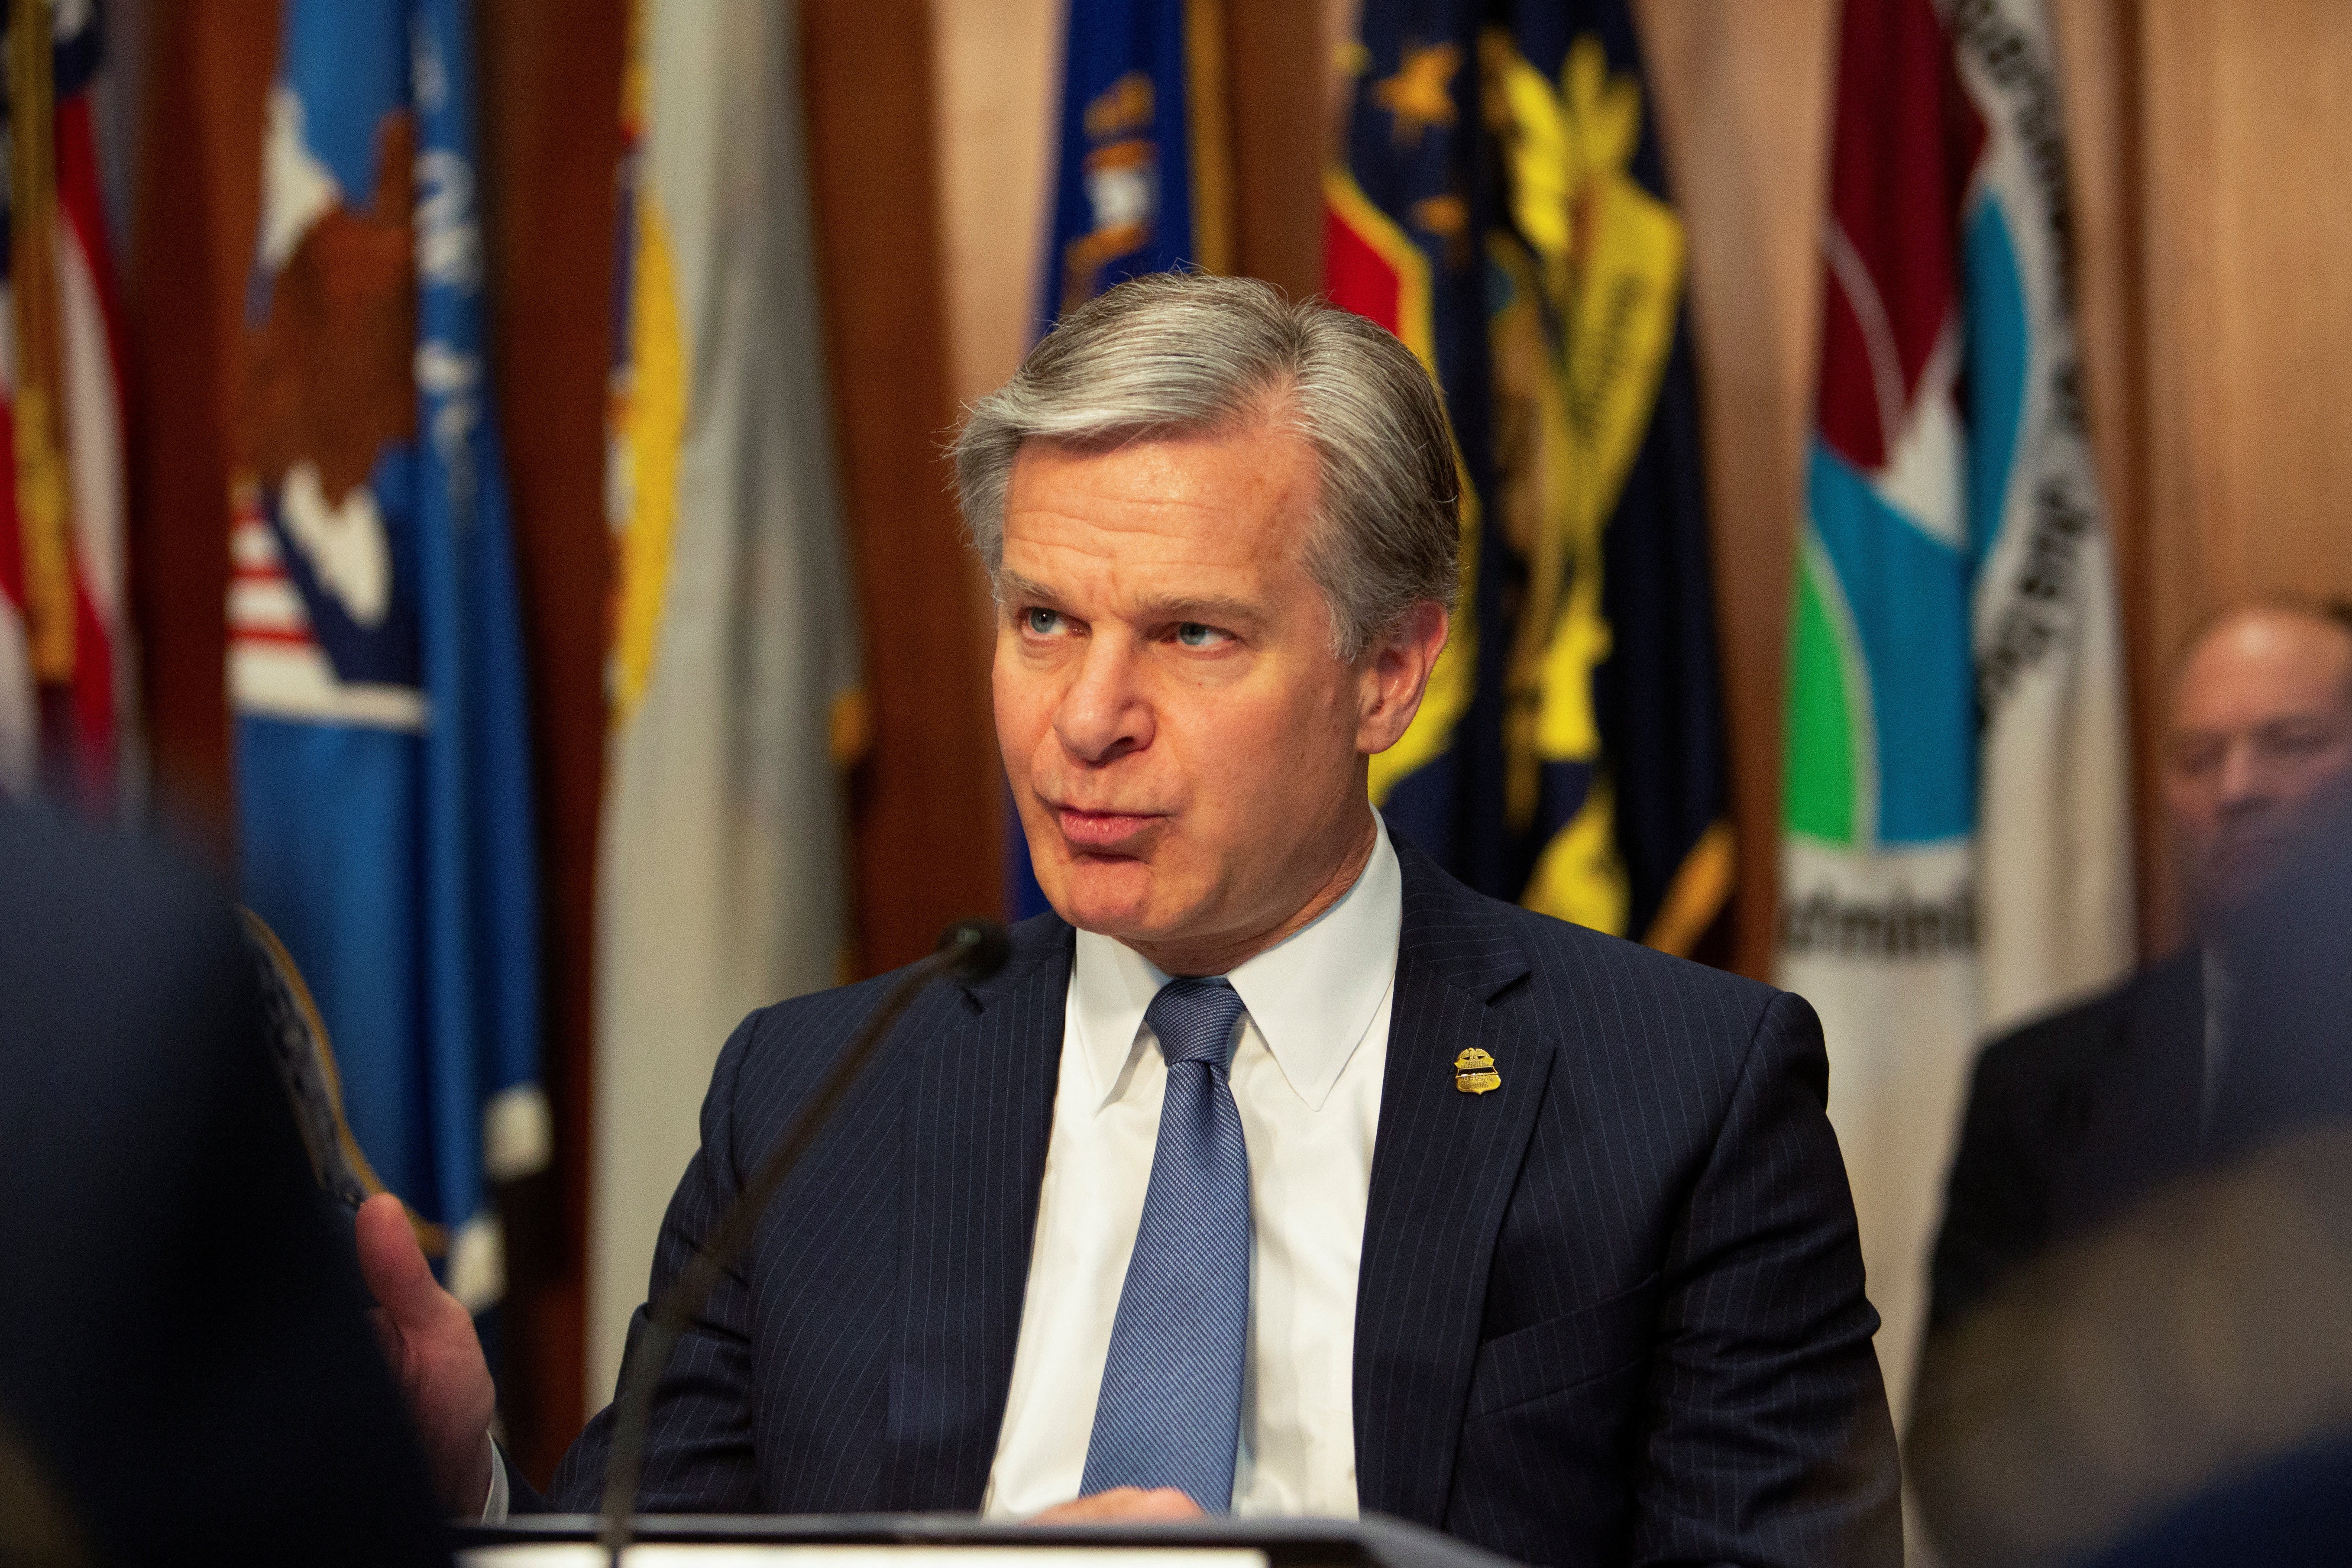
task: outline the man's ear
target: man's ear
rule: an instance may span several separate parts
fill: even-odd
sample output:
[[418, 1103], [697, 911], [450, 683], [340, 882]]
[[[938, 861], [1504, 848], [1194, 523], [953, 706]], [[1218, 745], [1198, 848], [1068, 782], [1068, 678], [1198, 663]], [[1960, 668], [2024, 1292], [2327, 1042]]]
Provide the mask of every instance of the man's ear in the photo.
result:
[[1433, 600], [1417, 601], [1375, 640], [1359, 659], [1359, 728], [1356, 745], [1359, 754], [1370, 755], [1386, 750], [1402, 738], [1418, 710], [1431, 674], [1450, 634], [1450, 618], [1444, 607]]

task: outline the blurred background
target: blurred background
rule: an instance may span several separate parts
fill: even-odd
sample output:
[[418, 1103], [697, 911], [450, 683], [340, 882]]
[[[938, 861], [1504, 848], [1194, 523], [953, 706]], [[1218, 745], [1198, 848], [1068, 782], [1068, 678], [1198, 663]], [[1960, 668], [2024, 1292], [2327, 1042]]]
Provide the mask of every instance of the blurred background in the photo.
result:
[[[11, 531], [0, 538], [0, 790], [199, 844], [282, 937], [333, 1040], [362, 1163], [407, 1200], [497, 1346], [506, 1436], [540, 1481], [606, 1391], [713, 1058], [749, 1006], [913, 959], [956, 917], [1023, 906], [987, 705], [991, 618], [940, 457], [961, 405], [1004, 380], [1056, 311], [1138, 268], [1191, 263], [1336, 298], [1400, 331], [1444, 382], [1484, 520], [1468, 651], [1420, 747], [1374, 780], [1392, 819], [1491, 889], [1806, 991], [1826, 1017], [1898, 1423], [1924, 1318], [1926, 1256], [1975, 1046], [2179, 947], [2189, 931], [2159, 807], [2171, 661], [2212, 611], [2263, 593], [2352, 594], [2352, 10], [2330, 0], [1662, 1], [1411, 6], [1349, 0], [14, 0], [9, 6]], [[1934, 469], [1961, 542], [1936, 574], [1856, 578], [1832, 495], [1841, 461], [1899, 504], [1914, 464], [1944, 406], [1978, 479]], [[1840, 727], [1825, 786], [1803, 658], [1876, 665], [1879, 743], [1906, 731], [1888, 695], [1923, 679], [1955, 726], [1875, 755]], [[2023, 402], [2015, 491], [1982, 492], [1988, 390], [2013, 360]], [[1977, 213], [2007, 188], [2017, 344], [1992, 331]], [[2056, 671], [2033, 746], [2002, 751], [2003, 661]], [[1595, 278], [1663, 287], [1615, 360]], [[2063, 608], [2022, 651], [1979, 569]], [[2060, 957], [2002, 974], [2002, 945]]]

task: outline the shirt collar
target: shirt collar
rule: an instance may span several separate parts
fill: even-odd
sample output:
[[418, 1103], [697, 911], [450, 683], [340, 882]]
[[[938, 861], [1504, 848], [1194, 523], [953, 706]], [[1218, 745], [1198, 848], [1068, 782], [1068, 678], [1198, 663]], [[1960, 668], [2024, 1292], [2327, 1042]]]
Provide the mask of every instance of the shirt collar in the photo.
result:
[[[1349, 891], [1309, 924], [1227, 974], [1290, 1088], [1312, 1110], [1319, 1109], [1363, 1037], [1393, 981], [1402, 921], [1402, 875], [1384, 823], [1375, 810], [1376, 841], [1365, 868]], [[1099, 1110], [1121, 1089], [1139, 1047], [1142, 1021], [1150, 1001], [1171, 976], [1114, 938], [1081, 930], [1077, 933], [1071, 1004], [1076, 1019], [1078, 1042]]]

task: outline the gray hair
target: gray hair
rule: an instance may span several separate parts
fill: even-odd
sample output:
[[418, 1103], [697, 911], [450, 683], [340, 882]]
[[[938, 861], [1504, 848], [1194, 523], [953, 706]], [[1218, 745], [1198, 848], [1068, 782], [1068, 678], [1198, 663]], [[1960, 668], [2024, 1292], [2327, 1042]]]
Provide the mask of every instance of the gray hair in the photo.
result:
[[1264, 281], [1193, 273], [1157, 273], [1128, 280], [1076, 309], [1037, 344], [1010, 381], [972, 405], [953, 444], [958, 494], [969, 537], [994, 582], [1002, 572], [1006, 492], [1019, 448], [1029, 439], [1080, 445], [1240, 428], [1263, 419], [1279, 418], [1308, 441], [1319, 458], [1319, 498], [1306, 562], [1329, 608], [1334, 655], [1350, 662], [1421, 600], [1452, 607], [1459, 573], [1458, 478], [1452, 439], [1437, 390], [1425, 368], [1396, 337], [1357, 314], [1313, 300], [1294, 305]]

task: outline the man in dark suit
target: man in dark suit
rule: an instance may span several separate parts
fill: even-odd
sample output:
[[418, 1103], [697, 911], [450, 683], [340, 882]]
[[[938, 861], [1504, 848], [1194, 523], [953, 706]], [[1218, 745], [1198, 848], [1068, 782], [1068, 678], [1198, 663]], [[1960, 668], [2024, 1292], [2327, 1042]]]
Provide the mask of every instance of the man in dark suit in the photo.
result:
[[[1433, 384], [1401, 343], [1361, 320], [1241, 280], [1166, 276], [1131, 281], [1073, 313], [969, 419], [957, 449], [963, 510], [999, 599], [994, 710], [1009, 780], [1053, 913], [1018, 927], [1003, 972], [919, 1000], [678, 1349], [654, 1412], [643, 1495], [657, 1510], [961, 1510], [1070, 1521], [1217, 1511], [1401, 1515], [1532, 1563], [1893, 1563], [1901, 1557], [1895, 1463], [1848, 1189], [1824, 1110], [1826, 1066], [1817, 1021], [1802, 1000], [1475, 895], [1388, 832], [1366, 800], [1368, 759], [1404, 734], [1447, 638], [1459, 538], [1455, 462]], [[653, 1267], [656, 1292], [674, 1277], [882, 994], [873, 981], [755, 1013], [723, 1051], [702, 1117], [703, 1145], [673, 1201]], [[370, 1215], [366, 1242], [423, 1405], [481, 1396], [449, 1310], [415, 1288], [422, 1265], [387, 1215]], [[610, 1413], [595, 1419], [555, 1479], [567, 1506], [592, 1505], [611, 1439]], [[457, 1507], [515, 1484], [486, 1457]]]
[[2278, 600], [2226, 613], [2193, 640], [2176, 677], [2164, 762], [2165, 804], [2195, 941], [2115, 990], [1988, 1046], [1976, 1068], [1933, 1260], [1930, 1336], [1954, 1327], [2014, 1271], [2068, 1238], [2095, 1232], [2152, 1191], [2252, 1135], [2239, 1104], [2255, 1079], [2231, 1068], [2231, 969], [2218, 935], [2311, 844], [2314, 832], [2352, 791], [2352, 611]]
[[2232, 612], [2193, 644], [2175, 689], [2165, 787], [2195, 916], [2196, 948], [2105, 997], [1989, 1048], [1980, 1065], [1937, 1258], [1937, 1320], [1926, 1342], [1906, 1459], [1923, 1521], [1949, 1568], [2097, 1563], [2344, 1563], [2352, 1537], [2343, 1505], [2352, 1436], [2352, 1351], [2342, 1330], [2352, 1253], [2352, 630], [2324, 609], [2273, 604]]
[[159, 856], [0, 804], [0, 1562], [446, 1563], [449, 1555], [428, 1479], [368, 1328], [346, 1222], [316, 1187], [271, 1059], [253, 962], [228, 901], [199, 877]]

